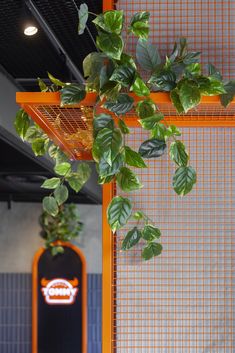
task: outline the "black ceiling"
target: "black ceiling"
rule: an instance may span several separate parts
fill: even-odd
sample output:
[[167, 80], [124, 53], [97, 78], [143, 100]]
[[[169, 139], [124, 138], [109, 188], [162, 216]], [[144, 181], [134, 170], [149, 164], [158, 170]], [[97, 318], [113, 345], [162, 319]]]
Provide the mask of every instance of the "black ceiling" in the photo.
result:
[[[9, 74], [25, 91], [38, 91], [37, 77], [46, 78], [48, 71], [58, 78], [68, 81], [76, 79], [66, 64], [64, 53], [68, 54], [68, 56], [82, 75], [82, 61], [89, 52], [97, 50], [96, 49], [87, 31], [81, 36], [77, 35], [78, 19], [76, 4], [78, 8], [82, 2], [86, 2], [91, 12], [98, 13], [102, 12], [102, 0], [92, 0], [86, 1], [74, 0], [33, 0], [29, 1], [17, 0], [0, 0], [0, 46], [1, 50], [0, 63], [3, 70]], [[46, 176], [52, 176], [52, 168], [48, 169], [43, 167], [38, 159], [33, 159], [23, 154], [17, 145], [10, 145], [2, 138], [0, 133], [0, 201], [7, 200], [40, 202], [44, 194], [44, 190], [39, 187]], [[58, 50], [58, 46], [51, 42], [49, 33], [38, 23], [38, 32], [35, 36], [29, 37], [25, 36], [23, 32], [23, 28], [25, 20], [23, 8], [28, 8], [31, 1], [62, 46], [62, 49]], [[81, 191], [78, 195], [71, 194], [70, 201], [82, 203], [98, 203], [87, 194]], [[90, 21], [88, 25], [90, 31], [95, 36], [94, 27]]]
[[[39, 77], [43, 78], [47, 77], [47, 70], [55, 76], [69, 81], [72, 77], [65, 65], [65, 58], [62, 52], [58, 53], [48, 38], [48, 34], [38, 25], [39, 30], [37, 34], [31, 37], [24, 36], [23, 29], [25, 20], [23, 8], [29, 9], [22, 0], [1, 0], [0, 5], [0, 35], [1, 63], [5, 70], [16, 79], [35, 79]], [[85, 56], [90, 52], [96, 50], [94, 45], [87, 31], [81, 36], [77, 35], [78, 19], [78, 13], [75, 5], [79, 6], [85, 1], [75, 0], [62, 0], [58, 1], [46, 0], [33, 0], [32, 2], [60, 42], [72, 61], [82, 73], [82, 62]], [[86, 2], [91, 12], [98, 13], [102, 11], [102, 0], [90, 0]], [[38, 90], [37, 85], [27, 81], [21, 81], [21, 85], [27, 90]], [[94, 27], [90, 21], [87, 25], [95, 37]]]

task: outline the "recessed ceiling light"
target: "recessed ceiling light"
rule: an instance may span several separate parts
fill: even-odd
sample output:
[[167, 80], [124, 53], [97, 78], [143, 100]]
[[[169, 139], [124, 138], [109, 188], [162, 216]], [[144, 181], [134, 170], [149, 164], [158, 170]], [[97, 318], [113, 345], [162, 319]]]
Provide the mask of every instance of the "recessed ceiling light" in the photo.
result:
[[30, 25], [26, 27], [25, 26], [24, 33], [24, 34], [28, 36], [32, 36], [36, 34], [38, 32], [38, 28], [36, 26]]

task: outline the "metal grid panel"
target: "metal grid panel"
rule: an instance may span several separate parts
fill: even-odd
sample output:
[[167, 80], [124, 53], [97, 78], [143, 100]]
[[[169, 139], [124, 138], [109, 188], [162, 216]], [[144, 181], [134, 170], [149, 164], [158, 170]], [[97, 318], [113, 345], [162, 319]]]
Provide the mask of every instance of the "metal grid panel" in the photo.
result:
[[[173, 47], [175, 40], [181, 37], [187, 37], [190, 44], [190, 48], [202, 52], [202, 63], [207, 64], [210, 62], [220, 69], [225, 78], [234, 78], [235, 64], [235, 2], [232, 0], [140, 0], [119, 0], [116, 5], [117, 9], [123, 9], [128, 20], [136, 11], [149, 11], [151, 15], [150, 22], [151, 26], [150, 37], [153, 43], [157, 45], [162, 55], [169, 54]], [[129, 38], [128, 41], [130, 50], [134, 52], [136, 40], [135, 38]]]
[[[116, 236], [116, 247], [114, 251], [113, 283], [114, 293], [113, 353], [233, 353], [235, 348], [234, 335], [234, 305], [235, 283], [234, 273], [235, 261], [234, 223], [235, 197], [234, 183], [235, 179], [234, 165], [235, 153], [234, 128], [183, 128], [183, 138], [191, 152], [191, 164], [196, 167], [198, 174], [198, 184], [190, 195], [181, 198], [175, 194], [171, 187], [171, 180], [175, 167], [166, 157], [149, 161], [149, 169], [137, 170], [145, 187], [132, 195], [136, 210], [142, 208], [162, 231], [162, 242], [164, 249], [162, 255], [148, 262], [141, 261], [141, 246], [127, 252], [120, 252], [121, 243], [125, 230]], [[136, 150], [142, 141], [147, 138], [147, 134], [137, 127], [126, 143]]]

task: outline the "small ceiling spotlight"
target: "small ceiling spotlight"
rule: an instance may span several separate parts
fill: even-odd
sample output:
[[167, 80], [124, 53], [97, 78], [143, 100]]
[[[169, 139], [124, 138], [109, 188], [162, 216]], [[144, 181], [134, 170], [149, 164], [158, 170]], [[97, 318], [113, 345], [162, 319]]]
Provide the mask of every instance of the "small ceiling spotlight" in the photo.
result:
[[32, 36], [34, 35], [38, 32], [38, 28], [32, 24], [28, 24], [30, 25], [26, 25], [24, 29], [24, 34], [28, 36]]
[[28, 8], [25, 2], [24, 2], [22, 10], [22, 17], [23, 31], [26, 36], [31, 36], [35, 35], [38, 31], [37, 23], [36, 22], [31, 12]]

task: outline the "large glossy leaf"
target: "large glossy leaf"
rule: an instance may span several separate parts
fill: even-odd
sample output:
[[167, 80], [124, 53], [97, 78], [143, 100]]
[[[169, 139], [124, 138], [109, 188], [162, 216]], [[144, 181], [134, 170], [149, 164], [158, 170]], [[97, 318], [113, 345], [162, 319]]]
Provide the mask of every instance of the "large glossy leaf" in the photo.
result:
[[74, 84], [76, 83], [68, 85], [61, 89], [61, 106], [75, 104], [77, 104], [85, 98], [86, 94], [85, 88], [84, 85], [80, 84]]
[[103, 14], [98, 15], [92, 22], [97, 26], [103, 30], [107, 32], [112, 33], [120, 34], [121, 30], [122, 30], [124, 17], [123, 12], [122, 10], [109, 10], [111, 11], [107, 11]]
[[191, 109], [197, 106], [200, 102], [201, 98], [201, 94], [197, 85], [197, 84], [192, 81], [185, 80], [180, 86], [179, 93], [179, 98], [185, 112], [187, 112]]
[[148, 39], [149, 29], [149, 22], [148, 24], [150, 13], [145, 11], [142, 11], [135, 14], [134, 15], [131, 19], [130, 25], [129, 27], [129, 31], [133, 32], [134, 34], [140, 38]]
[[16, 117], [14, 124], [17, 134], [24, 140], [26, 133], [30, 125], [30, 119], [27, 113], [22, 109], [21, 109], [17, 112]]
[[111, 201], [107, 210], [107, 216], [109, 224], [113, 232], [115, 232], [119, 229], [126, 224], [131, 215], [132, 211], [132, 206], [130, 200], [126, 198], [120, 196], [116, 196]]
[[147, 261], [156, 256], [160, 255], [162, 251], [162, 245], [158, 243], [152, 242], [151, 242], [143, 249], [142, 254], [143, 259]]
[[58, 205], [60, 205], [64, 203], [68, 198], [68, 194], [69, 195], [67, 187], [64, 185], [60, 185], [55, 189], [54, 194], [54, 196]]
[[159, 157], [163, 155], [166, 149], [166, 144], [164, 141], [156, 139], [149, 139], [142, 143], [139, 149], [139, 152], [142, 157], [147, 158], [155, 158]]
[[35, 139], [34, 139], [31, 145], [33, 151], [36, 156], [43, 156], [46, 152], [46, 150], [47, 142], [45, 138], [40, 137]]
[[140, 39], [137, 44], [136, 51], [136, 57], [138, 62], [143, 69], [153, 72], [156, 68], [161, 62], [160, 54], [159, 53], [156, 47], [152, 45], [149, 41], [142, 39]]
[[173, 104], [179, 114], [184, 113], [184, 108], [180, 100], [179, 92], [178, 88], [176, 88], [170, 92], [170, 97]]
[[182, 142], [177, 140], [177, 141], [172, 142], [170, 146], [170, 157], [177, 165], [182, 166], [186, 166], [188, 162], [189, 158], [189, 156], [185, 148], [185, 146]]
[[114, 129], [114, 122], [113, 117], [107, 114], [102, 113], [100, 114], [95, 116], [93, 120], [94, 136], [96, 137], [98, 132], [104, 128]]
[[116, 177], [117, 181], [118, 184], [121, 189], [126, 192], [137, 190], [141, 188], [142, 186], [137, 176], [133, 171], [126, 167], [122, 167]]
[[91, 173], [91, 169], [89, 165], [87, 163], [83, 162], [78, 164], [77, 172], [71, 173], [67, 178], [66, 176], [66, 180], [69, 184], [72, 189], [76, 192], [77, 192], [80, 190], [90, 177]]
[[88, 18], [88, 8], [86, 4], [87, 3], [83, 3], [82, 5], [81, 3], [78, 13], [79, 20], [78, 27], [78, 33], [79, 35], [83, 34], [86, 27], [86, 25]]
[[41, 186], [42, 188], [49, 189], [56, 189], [60, 184], [60, 178], [55, 177], [45, 180]]
[[116, 101], [119, 95], [120, 89], [121, 91], [122, 86], [121, 84], [114, 81], [108, 81], [107, 83], [103, 85], [100, 89], [99, 96], [100, 94], [101, 99], [105, 98], [109, 101], [113, 101], [112, 102]]
[[103, 157], [111, 167], [112, 163], [112, 162], [116, 157], [119, 152], [122, 142], [122, 136], [120, 131], [121, 130], [116, 128], [114, 129], [105, 128], [100, 131], [99, 132], [97, 136], [95, 141], [95, 145], [97, 149], [97, 153], [98, 157]]
[[132, 109], [134, 102], [133, 98], [128, 95], [129, 94], [120, 94], [115, 102], [110, 101], [106, 101], [103, 105], [103, 107], [109, 110], [117, 115], [122, 115], [126, 113]]
[[226, 93], [225, 87], [223, 82], [213, 77], [202, 77], [198, 79], [197, 82], [199, 85], [199, 89], [202, 95], [211, 96], [218, 95]]
[[155, 105], [153, 101], [149, 99], [145, 99], [145, 100], [138, 102], [135, 109], [139, 117], [142, 119], [153, 116], [156, 110], [156, 109]]
[[122, 243], [122, 250], [128, 250], [130, 249], [138, 243], [141, 238], [142, 234], [140, 230], [136, 227], [135, 227], [129, 231], [126, 235]]
[[208, 70], [209, 76], [213, 77], [220, 81], [222, 81], [223, 78], [219, 70], [217, 69], [216, 68], [214, 65], [210, 64], [208, 66]]
[[131, 89], [136, 95], [141, 96], [148, 96], [150, 93], [150, 91], [148, 87], [145, 83], [141, 78], [137, 76], [132, 86], [131, 85]]
[[235, 80], [227, 83], [224, 87], [227, 93], [223, 94], [220, 96], [221, 102], [224, 107], [227, 107], [232, 101], [235, 95]]
[[188, 193], [192, 190], [193, 186], [196, 182], [196, 173], [194, 169], [190, 166], [186, 166], [184, 167], [180, 167], [177, 169], [173, 178], [173, 187], [175, 191], [177, 194], [182, 196], [187, 194]]
[[70, 163], [64, 162], [60, 164], [57, 164], [54, 169], [54, 170], [58, 175], [65, 176], [65, 175], [70, 173], [71, 169], [71, 167]]
[[159, 68], [154, 72], [149, 80], [149, 84], [150, 83], [158, 90], [165, 91], [169, 91], [173, 90], [176, 86], [176, 76], [174, 72], [167, 68]]
[[99, 74], [103, 65], [105, 57], [106, 57], [104, 53], [94, 52], [92, 52], [88, 54], [83, 61], [83, 67], [84, 77], [93, 76], [93, 77]]
[[126, 146], [124, 147], [125, 161], [129, 166], [132, 166], [138, 168], [143, 168], [147, 167], [143, 159], [139, 153], [133, 150], [130, 147]]
[[43, 209], [52, 216], [56, 216], [57, 215], [59, 210], [58, 207], [57, 203], [54, 197], [52, 196], [46, 196], [48, 197], [44, 197], [43, 202]]
[[107, 176], [112, 176], [119, 172], [120, 169], [123, 165], [124, 158], [122, 154], [119, 153], [112, 162], [111, 166], [104, 158], [101, 158], [98, 165], [98, 167], [99, 177], [104, 178], [109, 177]]
[[123, 49], [124, 44], [122, 39], [118, 34], [114, 33], [100, 33], [96, 40], [97, 45], [101, 51], [108, 55], [110, 57], [114, 59], [120, 60]]
[[112, 75], [110, 78], [111, 81], [114, 81], [120, 83], [125, 87], [127, 87], [132, 84], [135, 76], [135, 70], [132, 65], [131, 67], [129, 64], [124, 64], [124, 65], [117, 67], [112, 74]]
[[165, 141], [166, 139], [166, 133], [167, 129], [165, 125], [161, 123], [157, 123], [154, 127], [151, 132], [151, 137], [156, 139]]
[[143, 128], [147, 130], [151, 130], [155, 128], [158, 124], [164, 117], [164, 115], [163, 114], [159, 112], [149, 117], [142, 119], [139, 120], [140, 123]]
[[148, 224], [146, 224], [143, 229], [142, 234], [143, 239], [144, 239], [149, 242], [153, 242], [152, 241], [157, 239], [160, 238], [161, 234], [161, 231], [156, 227], [152, 225]]

